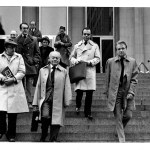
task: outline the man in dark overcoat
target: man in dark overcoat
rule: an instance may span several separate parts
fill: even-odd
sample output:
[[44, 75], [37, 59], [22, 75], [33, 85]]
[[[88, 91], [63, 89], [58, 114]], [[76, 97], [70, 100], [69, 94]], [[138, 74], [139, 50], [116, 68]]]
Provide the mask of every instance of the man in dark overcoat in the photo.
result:
[[31, 106], [32, 108], [31, 102], [32, 104], [32, 86], [33, 78], [37, 73], [37, 69], [38, 71], [39, 64], [41, 60], [40, 59], [40, 53], [38, 43], [36, 38], [28, 34], [29, 26], [27, 23], [22, 23], [20, 24], [20, 28], [21, 34], [14, 40], [17, 42], [18, 46], [16, 50], [16, 52], [21, 54], [23, 57], [25, 63], [26, 69], [26, 73], [24, 82], [24, 86], [26, 91], [26, 94], [29, 105], [29, 107]]

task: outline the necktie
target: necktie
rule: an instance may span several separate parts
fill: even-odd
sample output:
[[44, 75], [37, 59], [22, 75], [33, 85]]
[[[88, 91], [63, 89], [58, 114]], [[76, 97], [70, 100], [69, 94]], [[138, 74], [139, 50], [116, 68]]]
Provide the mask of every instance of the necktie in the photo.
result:
[[84, 43], [86, 46], [87, 42], [87, 41], [85, 41]]
[[52, 85], [54, 85], [54, 79], [55, 71], [56, 67], [54, 66], [51, 68], [53, 69], [51, 73], [51, 77]]
[[123, 85], [123, 81], [124, 69], [124, 63], [123, 62], [124, 58], [122, 58], [120, 59], [121, 65], [121, 72], [120, 81], [121, 85]]

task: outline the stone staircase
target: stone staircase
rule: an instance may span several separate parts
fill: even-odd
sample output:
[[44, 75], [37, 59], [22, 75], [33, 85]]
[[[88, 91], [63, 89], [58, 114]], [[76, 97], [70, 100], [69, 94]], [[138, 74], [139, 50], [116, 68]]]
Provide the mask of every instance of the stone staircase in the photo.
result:
[[[75, 110], [75, 92], [73, 92], [73, 102], [70, 107], [66, 109], [66, 115], [65, 126], [61, 128], [60, 133], [58, 139], [61, 142], [118, 142], [118, 138], [115, 137], [115, 121], [113, 115], [113, 113], [108, 111], [106, 107], [106, 99], [104, 94], [105, 74], [97, 74], [97, 89], [94, 93], [92, 107], [92, 114], [95, 119], [91, 121], [84, 118], [83, 110], [84, 102], [84, 97], [82, 103], [83, 104], [81, 110], [80, 115], [76, 115]], [[126, 140], [128, 142], [150, 142], [150, 73], [146, 74], [139, 74], [139, 83], [137, 87], [137, 93], [135, 98], [136, 102], [136, 109], [133, 113], [133, 117], [130, 121], [125, 130]], [[38, 132], [30, 132], [32, 113], [32, 109], [30, 113], [20, 114], [18, 115], [17, 128], [17, 134], [16, 141], [27, 142], [38, 142], [40, 138], [41, 132], [41, 124], [39, 124]], [[5, 135], [2, 139], [2, 141], [6, 141]]]

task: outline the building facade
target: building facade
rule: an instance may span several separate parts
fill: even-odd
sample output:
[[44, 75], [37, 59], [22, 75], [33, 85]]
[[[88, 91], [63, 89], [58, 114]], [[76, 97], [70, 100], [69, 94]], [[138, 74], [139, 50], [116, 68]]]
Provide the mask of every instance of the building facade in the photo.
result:
[[0, 20], [2, 24], [5, 31], [6, 35], [9, 35], [11, 30], [16, 30], [20, 34], [19, 27], [19, 23], [24, 22], [30, 23], [30, 21], [35, 20], [38, 28], [40, 29], [43, 35], [48, 35], [51, 39], [51, 45], [53, 46], [54, 41], [59, 29], [61, 25], [65, 26], [67, 30], [67, 34], [71, 37], [73, 45], [77, 43], [78, 41], [82, 39], [82, 29], [87, 26], [91, 28], [92, 32], [92, 39], [99, 45], [102, 58], [102, 62], [97, 65], [97, 72], [105, 72], [105, 64], [108, 58], [115, 56], [115, 42], [119, 40], [125, 40], [128, 46], [127, 54], [128, 54], [136, 59], [138, 64], [144, 62], [149, 69], [150, 64], [147, 62], [150, 58], [150, 53], [149, 49], [150, 45], [150, 8], [128, 7], [130, 8], [124, 7], [33, 7], [11, 6], [0, 6]]

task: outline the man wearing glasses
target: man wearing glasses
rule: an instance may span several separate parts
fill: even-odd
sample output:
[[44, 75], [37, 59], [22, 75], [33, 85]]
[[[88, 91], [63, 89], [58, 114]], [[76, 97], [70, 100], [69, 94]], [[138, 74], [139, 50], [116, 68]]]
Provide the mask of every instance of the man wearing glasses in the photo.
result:
[[75, 45], [70, 57], [71, 63], [73, 65], [75, 65], [79, 63], [80, 62], [86, 62], [87, 66], [86, 75], [86, 79], [80, 80], [79, 82], [75, 83], [75, 91], [77, 95], [76, 96], [76, 113], [79, 114], [81, 106], [81, 102], [83, 94], [83, 92], [86, 92], [85, 103], [84, 109], [84, 113], [85, 117], [91, 120], [93, 119], [92, 115], [91, 114], [91, 110], [93, 91], [97, 90], [96, 89], [96, 67], [95, 67], [100, 61], [100, 53], [98, 45], [91, 40], [90, 41], [91, 35], [91, 30], [87, 27], [82, 30], [82, 35], [83, 39], [77, 44]]
[[116, 119], [116, 130], [118, 135], [119, 141], [120, 142], [125, 142], [125, 138], [124, 129], [127, 124], [132, 117], [132, 112], [135, 108], [135, 102], [134, 100], [135, 90], [137, 83], [138, 69], [137, 64], [135, 59], [130, 57], [126, 55], [127, 48], [127, 44], [123, 41], [118, 41], [116, 44], [116, 50], [117, 56], [109, 59], [106, 63], [106, 89], [105, 93], [108, 101], [108, 107], [110, 111], [113, 111], [115, 119]]
[[32, 80], [33, 78], [37, 73], [38, 68], [40, 60], [40, 53], [38, 43], [36, 38], [28, 34], [29, 30], [29, 25], [26, 23], [21, 23], [20, 25], [20, 29], [21, 33], [15, 40], [18, 45], [16, 52], [20, 53], [23, 57], [25, 63], [26, 69], [26, 73], [24, 85], [25, 86], [26, 94], [29, 106], [30, 107], [32, 107], [32, 97], [31, 93], [32, 89]]

